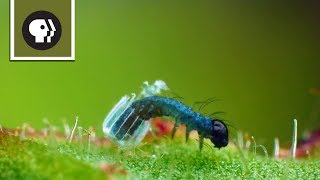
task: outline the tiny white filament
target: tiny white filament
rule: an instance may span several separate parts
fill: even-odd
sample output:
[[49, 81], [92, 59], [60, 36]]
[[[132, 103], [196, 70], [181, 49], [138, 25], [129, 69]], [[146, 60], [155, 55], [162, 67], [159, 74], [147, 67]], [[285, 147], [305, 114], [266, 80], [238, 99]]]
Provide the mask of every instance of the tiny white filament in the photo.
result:
[[293, 130], [293, 136], [292, 141], [291, 154], [293, 159], [294, 159], [296, 154], [297, 138], [297, 121], [298, 120], [294, 119]]

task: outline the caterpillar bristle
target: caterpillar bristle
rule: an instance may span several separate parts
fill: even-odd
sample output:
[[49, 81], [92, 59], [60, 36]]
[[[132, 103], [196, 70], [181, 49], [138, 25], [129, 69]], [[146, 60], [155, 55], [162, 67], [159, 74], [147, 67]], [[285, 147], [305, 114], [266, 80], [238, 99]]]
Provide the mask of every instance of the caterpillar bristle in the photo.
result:
[[209, 98], [208, 100], [201, 105], [198, 111], [199, 112], [201, 112], [202, 108], [203, 109], [208, 105], [213, 102], [217, 100], [216, 98]]

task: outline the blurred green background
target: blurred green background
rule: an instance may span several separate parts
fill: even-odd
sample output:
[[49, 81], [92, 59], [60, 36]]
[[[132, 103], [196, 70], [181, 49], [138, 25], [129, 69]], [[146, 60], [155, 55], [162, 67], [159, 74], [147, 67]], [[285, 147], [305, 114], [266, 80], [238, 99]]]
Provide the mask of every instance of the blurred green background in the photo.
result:
[[165, 80], [169, 87], [184, 98], [184, 102], [190, 105], [194, 102], [212, 97], [222, 99], [206, 108], [206, 112], [223, 111], [228, 112], [224, 117], [236, 128], [230, 128], [234, 135], [237, 130], [242, 130], [255, 136], [258, 142], [271, 146], [275, 136], [279, 137], [281, 143], [291, 140], [293, 117], [298, 119], [299, 133], [319, 126], [318, 115], [313, 112], [320, 106], [316, 106], [319, 99], [309, 94], [309, 88], [320, 86], [319, 21], [318, 7], [311, 2], [292, 3], [263, 2], [183, 1], [145, 1], [76, 1], [76, 62], [9, 62], [9, 0], [1, 0], [0, 6], [0, 122], [2, 126], [14, 128], [27, 121], [37, 128], [44, 127], [42, 119], [46, 117], [52, 123], [62, 127], [61, 119], [66, 118], [71, 125], [75, 116], [79, 116], [80, 124], [85, 127], [94, 126], [101, 135], [101, 125], [106, 115], [116, 102], [125, 94], [139, 92], [143, 81], [152, 82], [157, 79]]

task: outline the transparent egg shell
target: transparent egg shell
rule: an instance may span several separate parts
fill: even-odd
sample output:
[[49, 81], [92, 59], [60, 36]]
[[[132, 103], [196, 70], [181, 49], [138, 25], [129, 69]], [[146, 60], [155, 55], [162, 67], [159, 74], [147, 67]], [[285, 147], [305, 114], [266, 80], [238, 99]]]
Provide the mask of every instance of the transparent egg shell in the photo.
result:
[[[138, 118], [138, 116], [131, 124], [126, 123], [127, 117], [123, 118], [119, 118], [124, 114], [125, 111], [132, 111], [128, 114], [128, 118], [135, 109], [128, 109], [134, 101], [148, 96], [160, 94], [162, 90], [169, 90], [165, 82], [161, 80], [157, 80], [154, 84], [150, 85], [146, 82], [144, 82], [145, 86], [142, 90], [138, 97], [133, 93], [131, 97], [127, 95], [123, 96], [117, 104], [113, 108], [108, 114], [103, 123], [103, 131], [107, 138], [111, 140], [119, 146], [123, 148], [130, 148], [134, 147], [139, 144], [145, 136], [150, 128], [150, 120], [142, 122], [132, 133], [128, 133], [131, 129]], [[125, 129], [125, 131], [122, 130]]]

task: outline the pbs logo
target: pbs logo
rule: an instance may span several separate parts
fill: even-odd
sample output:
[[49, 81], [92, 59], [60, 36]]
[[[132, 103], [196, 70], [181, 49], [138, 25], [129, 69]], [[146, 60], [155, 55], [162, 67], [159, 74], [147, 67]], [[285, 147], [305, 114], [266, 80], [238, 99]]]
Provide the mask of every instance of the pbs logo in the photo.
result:
[[58, 18], [53, 14], [47, 11], [36, 11], [29, 15], [25, 20], [23, 24], [22, 31], [22, 32], [24, 39], [29, 46], [35, 49], [40, 50], [45, 50], [49, 49], [53, 47], [57, 44], [60, 39], [62, 33], [62, 29], [61, 24]]

